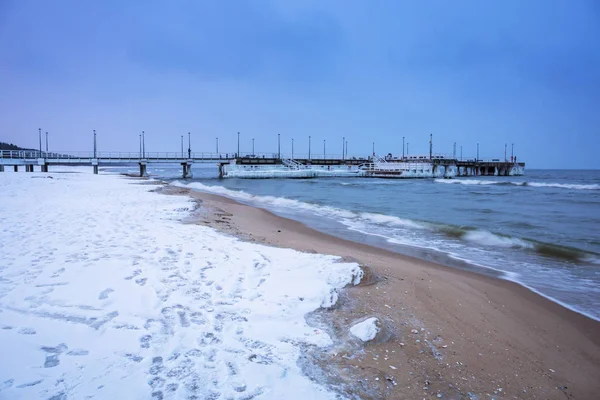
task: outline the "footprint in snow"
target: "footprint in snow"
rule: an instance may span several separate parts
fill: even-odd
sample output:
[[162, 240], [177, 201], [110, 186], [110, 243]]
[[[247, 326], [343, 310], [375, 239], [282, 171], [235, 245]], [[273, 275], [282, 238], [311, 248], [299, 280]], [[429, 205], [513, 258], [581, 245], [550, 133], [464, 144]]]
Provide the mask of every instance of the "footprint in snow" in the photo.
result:
[[82, 349], [75, 349], [66, 353], [67, 355], [72, 356], [84, 356], [89, 354], [89, 351]]
[[61, 268], [57, 270], [51, 275], [51, 278], [55, 278], [60, 276], [61, 274], [65, 272], [65, 268]]
[[150, 346], [150, 342], [152, 338], [152, 336], [150, 335], [144, 335], [139, 339], [140, 343], [140, 347], [143, 348], [148, 349]]
[[142, 271], [141, 269], [137, 269], [133, 271], [132, 275], [129, 276], [124, 278], [126, 280], [130, 280], [134, 278], [142, 273]]
[[159, 356], [158, 357], [154, 357], [152, 361], [152, 365], [149, 372], [152, 375], [157, 375], [164, 371], [163, 360], [163, 358]]
[[52, 354], [54, 355], [50, 355], [46, 356], [45, 362], [44, 364], [44, 368], [51, 368], [59, 365], [60, 363], [59, 359], [57, 354]]
[[30, 335], [34, 335], [36, 334], [36, 330], [32, 328], [22, 328], [17, 331], [19, 334]]
[[109, 294], [113, 292], [114, 292], [114, 290], [110, 288], [108, 288], [99, 293], [98, 299], [102, 300], [107, 299]]
[[66, 344], [62, 343], [55, 347], [51, 347], [45, 346], [41, 347], [41, 350], [47, 353], [55, 354], [59, 354], [64, 352], [64, 351], [68, 350], [68, 346]]
[[20, 385], [16, 386], [16, 388], [20, 389], [33, 386], [40, 384], [43, 380], [39, 379], [41, 380], [31, 381], [33, 382], [24, 383]]
[[147, 280], [147, 278], [140, 278], [135, 280], [136, 284], [141, 285], [139, 286], [144, 286], [146, 284]]
[[4, 390], [2, 389], [7, 389], [13, 386], [14, 382], [14, 379], [10, 379], [6, 380], [0, 384], [0, 391]]

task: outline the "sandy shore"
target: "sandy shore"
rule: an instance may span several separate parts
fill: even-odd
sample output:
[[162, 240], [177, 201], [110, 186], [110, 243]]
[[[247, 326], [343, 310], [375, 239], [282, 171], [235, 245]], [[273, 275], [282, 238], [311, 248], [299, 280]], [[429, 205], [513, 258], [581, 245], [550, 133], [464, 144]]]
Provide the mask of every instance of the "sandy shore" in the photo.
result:
[[[337, 345], [325, 352], [308, 354], [302, 362], [319, 364], [324, 373], [312, 378], [337, 385], [338, 389], [361, 398], [446, 398], [450, 399], [473, 398], [595, 399], [600, 397], [600, 323], [562, 307], [514, 283], [466, 271], [446, 267], [320, 233], [298, 222], [279, 217], [265, 210], [244, 205], [227, 198], [170, 187], [165, 192], [188, 194], [202, 203], [192, 223], [205, 224], [243, 239], [272, 246], [288, 247], [303, 251], [337, 255], [357, 262], [371, 272], [363, 285], [346, 289], [336, 307], [310, 316], [311, 323], [331, 326], [329, 330]], [[383, 323], [385, 332], [377, 342], [364, 346], [348, 334], [348, 328], [354, 323], [375, 315]]]

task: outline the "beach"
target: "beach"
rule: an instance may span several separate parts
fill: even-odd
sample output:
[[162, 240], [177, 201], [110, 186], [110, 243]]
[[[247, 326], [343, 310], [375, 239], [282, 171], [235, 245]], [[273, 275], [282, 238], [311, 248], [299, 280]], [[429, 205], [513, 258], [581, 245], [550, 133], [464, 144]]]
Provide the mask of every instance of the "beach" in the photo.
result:
[[73, 168], [66, 173], [0, 174], [3, 197], [0, 207], [2, 264], [0, 268], [0, 350], [5, 357], [0, 366], [0, 398], [188, 398], [235, 399], [316, 398], [407, 399], [424, 398], [469, 399], [505, 398], [534, 399], [594, 399], [599, 390], [600, 362], [600, 324], [509, 281], [441, 265], [315, 231], [301, 223], [231, 199], [154, 180], [107, 174], [94, 176], [86, 169]]
[[374, 315], [386, 323], [391, 336], [383, 342], [368, 344], [362, 353], [354, 348], [334, 347], [321, 356], [330, 369], [347, 371], [335, 379], [362, 380], [365, 388], [375, 386], [378, 396], [393, 398], [417, 398], [440, 395], [444, 398], [528, 398], [551, 399], [578, 398], [595, 399], [600, 388], [600, 323], [561, 306], [515, 283], [479, 274], [443, 266], [324, 234], [295, 221], [279, 217], [265, 210], [244, 205], [225, 197], [178, 188], [169, 188], [176, 193], [186, 193], [201, 203], [194, 223], [206, 225], [249, 241], [306, 252], [337, 255], [369, 268], [372, 276], [371, 283], [346, 289], [345, 296], [335, 309], [320, 316], [333, 325], [332, 332], [343, 343], [346, 325]]

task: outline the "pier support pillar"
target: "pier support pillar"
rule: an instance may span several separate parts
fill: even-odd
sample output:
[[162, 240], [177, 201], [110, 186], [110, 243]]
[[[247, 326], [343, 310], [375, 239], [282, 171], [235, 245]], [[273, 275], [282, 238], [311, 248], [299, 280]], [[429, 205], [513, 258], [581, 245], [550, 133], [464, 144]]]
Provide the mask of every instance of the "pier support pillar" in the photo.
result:
[[457, 175], [456, 169], [457, 171], [458, 169], [456, 166], [448, 165], [445, 168], [444, 174], [444, 178], [449, 179], [450, 179]]
[[190, 162], [183, 162], [185, 163], [181, 163], [182, 167], [182, 175], [184, 179], [188, 178], [192, 178], [192, 174], [191, 167], [192, 163]]
[[45, 172], [45, 173], [49, 172], [48, 169], [48, 165], [49, 164], [45, 163], [41, 165], [41, 172]]
[[98, 159], [92, 159], [91, 161], [93, 168], [93, 172], [94, 174], [98, 174], [98, 168], [99, 164]]
[[0, 172], [4, 172], [4, 165], [0, 165]]
[[14, 172], [18, 172], [18, 166], [16, 165], [14, 165]]
[[147, 164], [145, 162], [141, 162], [139, 163], [140, 171], [140, 177], [144, 177], [148, 175], [147, 172]]

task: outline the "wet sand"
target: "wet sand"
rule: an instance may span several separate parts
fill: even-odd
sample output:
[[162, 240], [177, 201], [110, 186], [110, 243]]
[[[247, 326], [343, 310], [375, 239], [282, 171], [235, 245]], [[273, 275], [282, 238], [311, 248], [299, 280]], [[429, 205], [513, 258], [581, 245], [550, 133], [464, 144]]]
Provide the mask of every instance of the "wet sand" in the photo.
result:
[[[191, 195], [200, 205], [192, 222], [207, 225], [249, 241], [303, 251], [337, 255], [346, 260], [358, 262], [369, 273], [362, 285], [345, 289], [336, 307], [307, 316], [312, 324], [327, 326], [336, 344], [333, 348], [316, 352], [310, 348], [301, 362], [313, 379], [332, 385], [348, 395], [363, 398], [419, 399], [423, 398], [468, 399], [508, 398], [529, 399], [600, 399], [600, 323], [563, 307], [514, 283], [471, 272], [443, 266], [324, 234], [295, 221], [279, 217], [265, 210], [244, 205], [228, 198], [166, 186], [165, 193]], [[376, 340], [365, 345], [347, 332], [351, 325], [372, 316], [379, 318], [385, 330]], [[315, 373], [314, 363], [322, 373]]]

